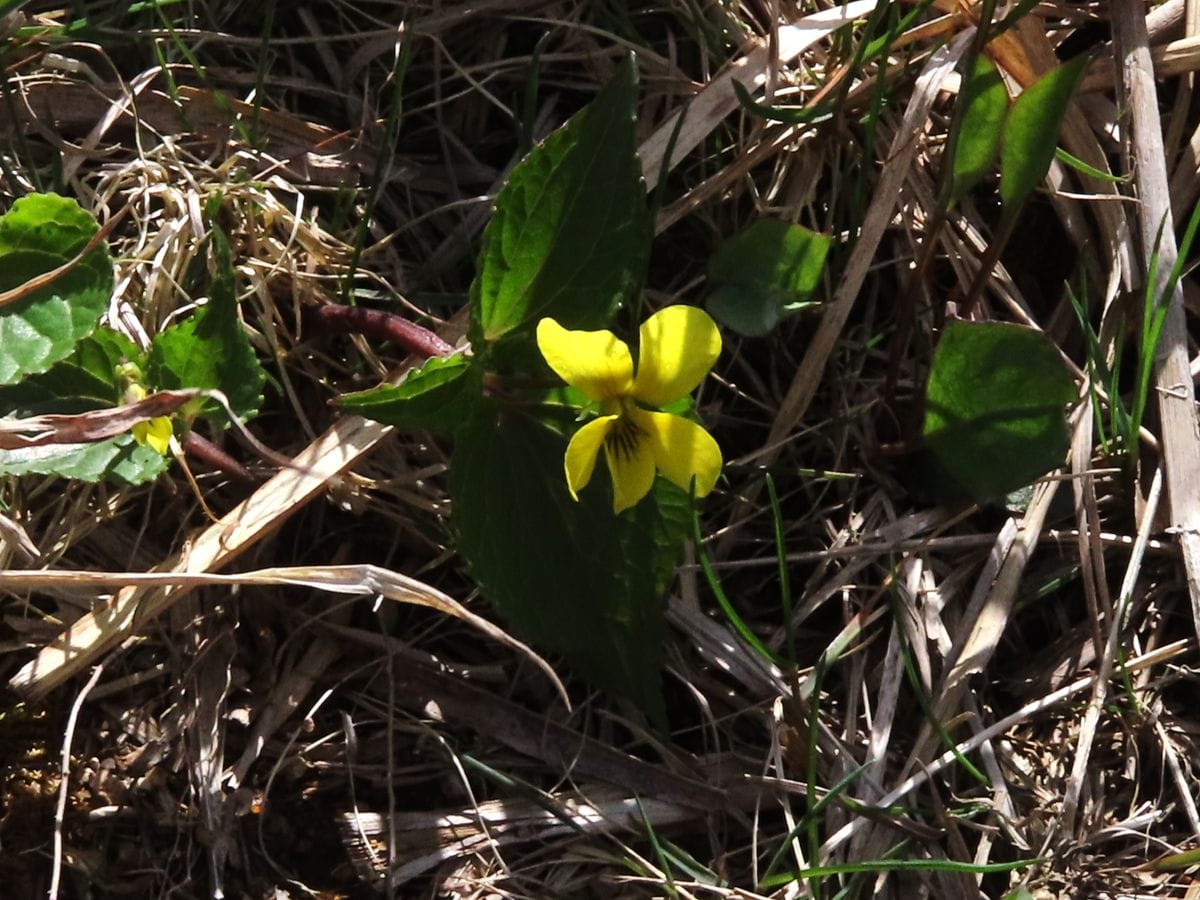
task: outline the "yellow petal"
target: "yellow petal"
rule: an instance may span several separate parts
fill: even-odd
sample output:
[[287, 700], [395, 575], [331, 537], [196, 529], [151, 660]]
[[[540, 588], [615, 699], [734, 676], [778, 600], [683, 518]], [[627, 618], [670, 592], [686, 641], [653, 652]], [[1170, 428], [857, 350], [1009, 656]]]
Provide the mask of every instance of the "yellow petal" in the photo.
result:
[[586, 424], [573, 435], [568, 445], [564, 459], [564, 465], [568, 486], [573, 498], [578, 500], [578, 493], [591, 479], [599, 451], [618, 416], [613, 415], [598, 418]]
[[638, 424], [648, 435], [656, 466], [666, 478], [684, 490], [688, 490], [694, 475], [696, 480], [695, 491], [698, 498], [706, 495], [714, 488], [722, 466], [722, 455], [716, 440], [700, 425], [681, 417], [665, 413], [640, 410], [636, 414]]
[[660, 310], [645, 321], [640, 328], [639, 358], [634, 387], [634, 397], [652, 406], [663, 406], [688, 394], [699, 384], [719, 356], [722, 345], [720, 334], [715, 324], [706, 312], [694, 306], [676, 305]]
[[173, 432], [172, 423], [168, 417], [158, 417], [136, 423], [131, 426], [131, 431], [137, 443], [143, 446], [148, 446], [161, 455], [166, 455]]
[[537, 326], [537, 344], [548, 364], [565, 382], [594, 400], [604, 400], [629, 395], [632, 388], [633, 364], [628, 345], [609, 331], [574, 331], [565, 329], [552, 319], [544, 317]]
[[636, 505], [651, 489], [656, 473], [655, 456], [650, 433], [638, 425], [636, 419], [624, 415], [611, 428], [604, 445], [606, 457], [612, 481], [614, 508], [614, 513], [619, 513]]

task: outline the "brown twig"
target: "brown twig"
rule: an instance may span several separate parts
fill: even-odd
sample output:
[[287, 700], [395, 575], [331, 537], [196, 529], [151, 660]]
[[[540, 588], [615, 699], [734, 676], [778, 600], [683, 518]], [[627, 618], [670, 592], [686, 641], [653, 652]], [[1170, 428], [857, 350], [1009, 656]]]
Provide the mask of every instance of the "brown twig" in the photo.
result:
[[409, 352], [428, 358], [450, 356], [455, 349], [435, 333], [396, 314], [380, 310], [334, 304], [326, 304], [312, 309], [312, 316], [323, 327], [337, 332], [360, 334], [378, 341], [389, 341]]

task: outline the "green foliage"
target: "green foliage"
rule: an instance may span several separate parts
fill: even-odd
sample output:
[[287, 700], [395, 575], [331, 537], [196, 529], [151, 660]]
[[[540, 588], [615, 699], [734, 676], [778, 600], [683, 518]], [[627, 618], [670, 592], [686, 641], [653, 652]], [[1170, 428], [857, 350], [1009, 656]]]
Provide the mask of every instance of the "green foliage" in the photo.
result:
[[14, 385], [0, 386], [0, 408], [5, 414], [23, 417], [55, 413], [68, 414], [113, 406], [121, 401], [122, 390], [115, 369], [123, 362], [140, 360], [141, 354], [134, 343], [120, 333], [101, 327], [78, 343], [70, 356], [43, 373], [29, 377]]
[[[212, 271], [209, 302], [191, 317], [166, 329], [155, 336], [152, 342], [147, 367], [147, 380], [158, 389], [204, 388], [221, 390], [226, 396], [234, 413], [243, 419], [255, 416], [261, 403], [265, 375], [239, 319], [235, 275], [227, 239], [219, 228], [212, 227]], [[201, 413], [218, 421], [226, 420], [225, 413], [213, 401], [204, 401], [200, 408]]]
[[[1134, 383], [1132, 396], [1122, 394], [1122, 362], [1126, 358], [1124, 316], [1112, 330], [1111, 349], [1092, 326], [1082, 299], [1087, 293], [1086, 270], [1080, 269], [1081, 286], [1078, 294], [1068, 284], [1067, 295], [1074, 309], [1085, 340], [1086, 362], [1099, 441], [1104, 453], [1117, 452], [1124, 454], [1126, 467], [1133, 473], [1137, 460], [1135, 450], [1149, 399], [1156, 351], [1165, 323], [1170, 300], [1184, 272], [1200, 227], [1200, 204], [1193, 208], [1178, 250], [1176, 261], [1159, 291], [1157, 274], [1160, 262], [1157, 248], [1161, 233], [1157, 236], [1142, 300], [1141, 318], [1134, 360]], [[1100, 396], [1098, 386], [1103, 388], [1104, 398]], [[1102, 413], [1106, 408], [1108, 412], [1107, 421]]]
[[[22, 417], [49, 414], [80, 415], [124, 403], [132, 380], [144, 394], [146, 388], [218, 388], [226, 394], [237, 414], [246, 418], [258, 411], [265, 375], [238, 319], [234, 273], [227, 241], [218, 229], [213, 232], [214, 273], [209, 304], [194, 316], [156, 336], [148, 359], [130, 340], [115, 331], [96, 327], [109, 301], [113, 283], [111, 258], [103, 242], [80, 256], [99, 231], [96, 221], [73, 201], [53, 194], [36, 194], [19, 199], [0, 221], [0, 291], [13, 291], [28, 286], [30, 280], [70, 263], [65, 272], [27, 295], [0, 307], [0, 415]], [[162, 473], [167, 463], [161, 455], [127, 434], [88, 445], [53, 444], [0, 452], [0, 475], [49, 474], [92, 482], [105, 478], [136, 485]], [[216, 406], [208, 414], [224, 415]]]
[[1125, 443], [1132, 453], [1149, 398], [1153, 364], [1171, 300], [1183, 274], [1200, 226], [1200, 204], [1194, 207], [1173, 264], [1160, 290], [1158, 276], [1160, 263], [1159, 252], [1163, 228], [1167, 225], [1166, 221], [1160, 223], [1148, 269], [1142, 311], [1135, 391]]
[[1059, 162], [1096, 180], [1112, 184], [1126, 183], [1131, 180], [1131, 175], [1117, 176], [1090, 165], [1069, 153], [1061, 147], [1056, 147], [1055, 152], [1055, 157]]
[[791, 874], [762, 879], [759, 884], [759, 890], [768, 891], [801, 880], [810, 880], [832, 876], [861, 875], [877, 875], [884, 872], [945, 872], [962, 873], [976, 876], [992, 873], [1007, 873], [1031, 867], [1039, 863], [1039, 859], [1024, 859], [1006, 862], [977, 864], [943, 859], [918, 858], [914, 859], [881, 859], [810, 867]]
[[1054, 344], [1039, 331], [1005, 323], [969, 323], [954, 321], [946, 326], [935, 353], [927, 391], [923, 439], [949, 483], [942, 487], [948, 495], [964, 492], [977, 502], [993, 501], [1060, 465], [1070, 444], [1064, 407], [1075, 399], [1075, 386]]
[[[106, 246], [97, 246], [63, 274], [23, 298], [0, 306], [0, 384], [11, 384], [28, 375], [42, 372], [70, 354], [78, 341], [93, 331], [108, 302], [113, 287], [112, 262]], [[99, 230], [95, 219], [74, 201], [55, 194], [32, 194], [17, 200], [0, 221], [0, 293], [19, 289], [32, 279], [68, 263], [83, 250]]]
[[[113, 285], [112, 262], [106, 245], [101, 242], [55, 279], [21, 298], [0, 307], [0, 416], [25, 417], [46, 414], [78, 414], [120, 404], [122, 391], [115, 367], [140, 356], [132, 342], [113, 331], [96, 327], [108, 304]], [[0, 291], [17, 291], [34, 279], [71, 262], [85, 250], [100, 229], [94, 218], [73, 200], [54, 194], [30, 194], [18, 200], [0, 220]], [[0, 475], [51, 474], [91, 482], [106, 478], [133, 485], [153, 478], [166, 467], [163, 457], [126, 435], [87, 445], [53, 444], [0, 452]]]
[[58, 476], [91, 483], [106, 479], [118, 483], [134, 485], [152, 480], [167, 469], [167, 459], [149, 447], [138, 445], [131, 434], [124, 434], [114, 438], [86, 445], [52, 445], [8, 451], [0, 450], [0, 473], [11, 475], [40, 474]]
[[[44, 373], [32, 376], [17, 384], [0, 387], [0, 408], [5, 414], [23, 417], [47, 414], [75, 414], [111, 407], [121, 402], [123, 387], [116, 368], [126, 362], [137, 362], [142, 357], [136, 346], [124, 336], [110, 329], [100, 328], [79, 342], [70, 356]], [[107, 479], [128, 484], [138, 484], [152, 479], [166, 469], [167, 461], [149, 447], [140, 447], [128, 433], [114, 438], [87, 445], [48, 444], [40, 447], [6, 451], [0, 449], [0, 473], [9, 475], [48, 474], [89, 482]]]
[[807, 306], [806, 300], [818, 286], [832, 239], [803, 227], [771, 219], [760, 219], [737, 235], [723, 242], [709, 263], [710, 290], [707, 306], [714, 318], [746, 337], [767, 334], [785, 313]]
[[570, 497], [562, 469], [566, 440], [532, 418], [488, 404], [457, 434], [449, 481], [460, 548], [484, 593], [519, 633], [537, 645], [561, 652], [577, 671], [600, 686], [622, 693], [639, 703], [654, 722], [665, 722], [660, 682], [664, 628], [663, 592], [672, 578], [689, 519], [689, 504], [682, 492], [660, 479], [655, 488], [655, 503], [643, 503], [619, 517], [613, 516], [611, 495], [594, 484], [576, 502]]
[[472, 341], [478, 348], [549, 315], [568, 328], [594, 328], [606, 325], [618, 306], [640, 286], [649, 250], [650, 224], [640, 166], [635, 151], [634, 116], [636, 97], [636, 67], [629, 58], [591, 104], [533, 150], [511, 174], [497, 200], [495, 212], [484, 233], [479, 267], [472, 289]]
[[115, 368], [123, 362], [138, 360], [142, 355], [135, 345], [124, 336], [108, 328], [99, 328], [90, 336], [80, 341], [70, 356], [44, 373], [32, 376], [17, 384], [0, 387], [0, 408], [10, 415], [27, 416], [55, 413], [69, 413], [111, 406], [121, 401], [121, 387]]
[[[484, 236], [471, 296], [473, 354], [431, 360], [400, 384], [342, 397], [342, 407], [393, 425], [455, 432], [449, 483], [458, 547], [485, 595], [515, 631], [541, 648], [560, 652], [579, 674], [638, 703], [654, 723], [665, 724], [661, 671], [665, 625], [663, 595], [671, 580], [691, 521], [691, 498], [661, 478], [644, 501], [616, 516], [608, 478], [597, 478], [574, 500], [563, 472], [568, 435], [595, 406], [573, 388], [553, 387], [533, 335], [535, 322], [548, 315], [572, 330], [607, 327], [620, 305], [640, 287], [649, 253], [650, 222], [634, 139], [635, 67], [629, 59], [588, 107], [534, 149], [511, 173]], [[784, 234], [779, 243], [793, 255], [774, 258], [774, 277], [761, 288], [777, 307], [811, 288], [817, 277], [806, 266], [822, 238]]]
[[1002, 130], [1008, 109], [1008, 94], [998, 70], [986, 55], [980, 53], [975, 59], [971, 71], [964, 77], [959, 98], [959, 111], [949, 139], [951, 168], [947, 183], [948, 205], [954, 206], [991, 171], [999, 150]]
[[1083, 75], [1087, 57], [1080, 56], [1045, 74], [1016, 99], [1006, 121], [1001, 142], [1001, 166], [1000, 195], [1007, 212], [1018, 207], [1043, 180], [1054, 157], [1059, 133], [1071, 99]]
[[466, 356], [457, 355], [446, 358], [431, 358], [419, 369], [411, 371], [400, 385], [384, 385], [374, 389], [342, 396], [338, 401], [343, 410], [360, 414], [389, 425], [438, 431], [452, 431], [470, 417], [474, 406], [480, 399], [480, 386], [477, 379], [478, 371]]

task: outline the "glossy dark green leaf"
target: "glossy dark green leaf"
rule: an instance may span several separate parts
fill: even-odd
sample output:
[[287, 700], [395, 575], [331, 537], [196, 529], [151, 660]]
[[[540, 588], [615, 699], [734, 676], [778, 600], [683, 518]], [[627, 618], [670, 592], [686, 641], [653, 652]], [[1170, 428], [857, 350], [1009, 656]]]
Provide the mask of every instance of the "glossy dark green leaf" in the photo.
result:
[[[0, 384], [10, 384], [30, 374], [42, 372], [71, 353], [76, 343], [94, 330], [109, 301], [113, 285], [112, 260], [105, 245], [94, 248], [70, 270], [23, 299], [0, 306]], [[95, 219], [73, 200], [54, 194], [32, 194], [18, 199], [0, 221], [0, 293], [17, 289], [33, 278], [66, 264], [85, 248], [99, 229]]]
[[923, 431], [924, 444], [948, 482], [942, 496], [951, 497], [964, 493], [979, 503], [996, 500], [1062, 464], [1069, 444], [1065, 407], [1075, 399], [1075, 385], [1054, 344], [1040, 331], [1006, 323], [966, 323], [952, 320], [946, 327], [936, 350], [926, 394], [926, 414]]
[[707, 302], [707, 309], [717, 320], [743, 335], [759, 336], [771, 331], [785, 312], [802, 304], [819, 285], [832, 238], [803, 227], [772, 219], [760, 219], [735, 236], [723, 242], [709, 264], [710, 293]]
[[999, 150], [1002, 131], [1008, 108], [1008, 94], [998, 70], [986, 55], [981, 54], [976, 57], [972, 70], [963, 80], [958, 102], [961, 109], [950, 139], [951, 172], [948, 185], [949, 205], [954, 206], [974, 187], [993, 170]]
[[1009, 113], [1002, 137], [1000, 195], [1006, 210], [1013, 210], [1042, 183], [1054, 157], [1060, 131], [1072, 97], [1083, 76], [1087, 58], [1080, 56], [1047, 73], [1018, 96]]
[[420, 369], [412, 370], [400, 385], [384, 385], [371, 390], [344, 395], [337, 401], [341, 408], [389, 425], [438, 431], [451, 431], [470, 418], [475, 405], [481, 401], [480, 384], [470, 360], [462, 354], [450, 357], [429, 359]]
[[654, 722], [665, 720], [661, 689], [664, 631], [664, 592], [672, 578], [689, 522], [687, 496], [660, 478], [651, 497], [621, 515], [613, 515], [611, 494], [602, 463], [577, 503], [569, 494], [562, 469], [566, 439], [528, 416], [487, 405], [457, 434], [450, 479], [453, 515], [460, 548], [483, 592], [517, 633], [541, 648], [560, 652], [575, 671], [599, 686], [616, 691], [638, 702]]
[[514, 169], [497, 199], [496, 210], [484, 233], [476, 278], [471, 288], [472, 340], [478, 348], [547, 315], [574, 329], [606, 326], [613, 312], [640, 284], [646, 264], [651, 232], [643, 179], [635, 148], [636, 67], [631, 59], [621, 64], [616, 74], [589, 105], [537, 147]]
[[[261, 403], [265, 374], [239, 318], [235, 275], [227, 239], [218, 228], [212, 230], [212, 271], [208, 303], [192, 316], [162, 331], [153, 338], [147, 366], [147, 386], [156, 389], [208, 388], [221, 390], [227, 397], [235, 414], [244, 420], [256, 414]], [[227, 417], [213, 401], [205, 401], [202, 413], [223, 422]]]

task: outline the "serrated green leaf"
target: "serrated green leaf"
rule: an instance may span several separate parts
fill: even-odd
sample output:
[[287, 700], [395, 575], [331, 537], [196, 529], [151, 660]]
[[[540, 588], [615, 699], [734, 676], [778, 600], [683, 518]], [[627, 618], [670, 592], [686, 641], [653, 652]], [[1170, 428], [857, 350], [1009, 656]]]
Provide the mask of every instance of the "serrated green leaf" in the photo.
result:
[[594, 328], [606, 325], [614, 311], [640, 284], [647, 261], [651, 231], [644, 186], [635, 146], [636, 67], [630, 58], [590, 104], [537, 147], [514, 169], [497, 199], [495, 212], [485, 231], [476, 276], [471, 288], [472, 340], [477, 348], [548, 315], [570, 328]]
[[10, 451], [0, 450], [0, 474], [15, 475], [39, 474], [54, 475], [90, 483], [94, 483], [106, 478], [117, 483], [136, 485], [152, 480], [166, 469], [169, 460], [150, 448], [138, 445], [130, 433], [107, 440], [87, 445], [49, 445]]
[[951, 172], [948, 184], [949, 206], [955, 205], [993, 169], [999, 150], [1004, 121], [1008, 112], [1008, 94], [998, 70], [985, 54], [976, 56], [971, 72], [964, 78], [958, 101], [961, 110], [950, 139]]
[[515, 630], [538, 646], [561, 652], [573, 669], [597, 685], [624, 694], [639, 703], [655, 723], [665, 721], [661, 685], [664, 621], [663, 593], [670, 581], [688, 525], [688, 499], [661, 478], [654, 489], [655, 502], [645, 502], [619, 516], [613, 516], [611, 496], [603, 480], [581, 493], [578, 503], [570, 497], [563, 472], [564, 438], [533, 419], [488, 404], [457, 434], [451, 469], [450, 487], [459, 547], [486, 596]]
[[139, 367], [144, 363], [145, 353], [131, 340], [123, 334], [107, 327], [100, 327], [76, 346], [71, 358], [74, 362], [97, 379], [119, 387], [121, 382], [117, 375], [117, 367], [125, 363], [132, 363]]
[[[255, 416], [261, 404], [265, 373], [238, 318], [236, 282], [227, 239], [219, 228], [212, 230], [213, 267], [209, 302], [191, 317], [161, 332], [153, 338], [146, 370], [148, 386], [161, 390], [204, 388], [221, 390], [227, 397], [234, 413], [243, 420]], [[213, 401], [206, 401], [201, 413], [221, 423], [228, 417]]]
[[[0, 417], [22, 417], [46, 414], [75, 414], [113, 406], [121, 402], [123, 385], [115, 370], [123, 362], [141, 363], [142, 354], [135, 344], [123, 335], [108, 328], [99, 328], [76, 345], [71, 355], [44, 373], [33, 375], [14, 385], [0, 386]], [[124, 484], [138, 484], [151, 480], [167, 468], [169, 461], [148, 447], [139, 446], [130, 433], [108, 440], [86, 445], [54, 445], [0, 452], [0, 474], [16, 475], [33, 474], [55, 475], [87, 482], [94, 482], [104, 479]]]
[[944, 497], [965, 493], [978, 502], [994, 501], [1061, 465], [1069, 445], [1065, 407], [1075, 399], [1075, 385], [1056, 347], [1043, 333], [1021, 326], [1002, 323], [969, 323], [953, 321], [946, 326], [935, 353], [927, 390], [923, 440], [942, 473], [952, 483], [945, 485]]
[[710, 293], [707, 302], [708, 311], [719, 321], [745, 336], [760, 336], [769, 332], [787, 310], [803, 302], [819, 285], [832, 238], [800, 226], [772, 219], [760, 219], [737, 235], [723, 242], [709, 264]]
[[107, 328], [99, 328], [91, 335], [81, 340], [68, 357], [44, 373], [33, 375], [14, 385], [0, 386], [0, 416], [29, 416], [54, 413], [70, 414], [112, 406], [121, 402], [121, 385], [115, 369], [123, 361], [140, 362], [141, 352], [126, 336]]
[[1018, 96], [1009, 113], [1001, 140], [1001, 165], [1000, 196], [1006, 210], [1014, 209], [1041, 184], [1054, 157], [1060, 131], [1072, 97], [1083, 76], [1087, 58], [1080, 56], [1047, 73]]
[[471, 417], [474, 407], [482, 398], [479, 383], [470, 360], [461, 354], [445, 358], [431, 358], [419, 369], [411, 371], [400, 385], [384, 385], [374, 389], [345, 395], [338, 399], [338, 405], [343, 409], [392, 426], [440, 431], [451, 431]]
[[[23, 299], [0, 306], [0, 384], [10, 384], [30, 374], [41, 373], [70, 353], [77, 342], [93, 331], [109, 300], [113, 285], [112, 262], [106, 246], [99, 246], [87, 254], [72, 269]], [[95, 219], [74, 201], [55, 194], [32, 194], [18, 199], [0, 221], [0, 293], [16, 289], [34, 278], [67, 263], [85, 247], [99, 229]]]

